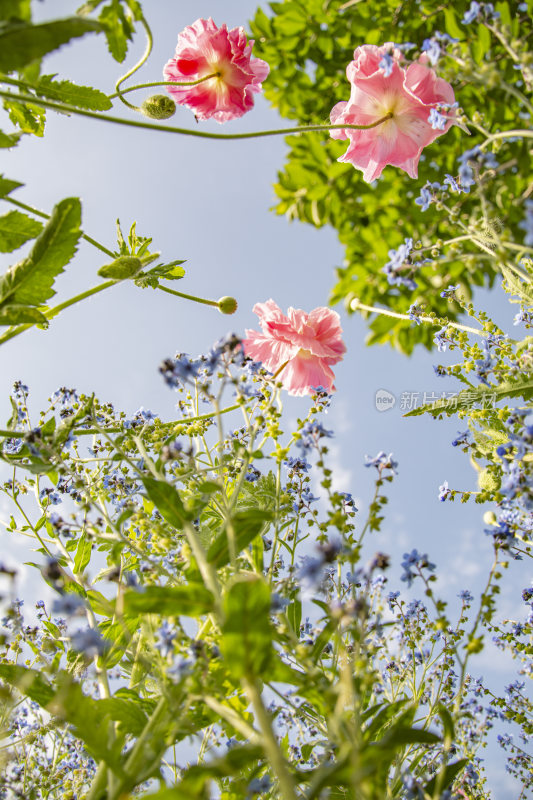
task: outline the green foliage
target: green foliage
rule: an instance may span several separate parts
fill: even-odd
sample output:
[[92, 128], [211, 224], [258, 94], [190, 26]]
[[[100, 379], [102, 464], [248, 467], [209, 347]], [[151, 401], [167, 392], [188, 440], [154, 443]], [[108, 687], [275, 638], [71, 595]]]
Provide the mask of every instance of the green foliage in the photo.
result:
[[98, 32], [102, 30], [102, 26], [96, 21], [77, 17], [73, 17], [36, 25], [20, 22], [9, 25], [4, 25], [0, 30], [0, 70], [6, 73], [22, 69], [75, 38], [80, 37], [92, 32]]
[[493, 407], [495, 403], [506, 398], [520, 398], [529, 403], [533, 398], [533, 377], [527, 375], [518, 377], [511, 381], [503, 382], [496, 386], [482, 386], [462, 390], [454, 397], [452, 402], [448, 399], [442, 399], [435, 402], [423, 405], [408, 412], [403, 416], [417, 416], [428, 412], [434, 417], [439, 417], [443, 414], [450, 415], [460, 411], [468, 411], [479, 405], [483, 408]]
[[[449, 56], [443, 54], [435, 68], [439, 76], [452, 83], [466, 118], [476, 122], [469, 126], [471, 137], [455, 127], [425, 150], [420, 161], [418, 181], [389, 165], [377, 183], [366, 185], [357, 169], [336, 160], [346, 151], [346, 142], [332, 140], [328, 135], [304, 134], [287, 138], [289, 150], [284, 170], [278, 174], [276, 213], [316, 226], [333, 226], [345, 251], [344, 263], [336, 268], [336, 283], [331, 294], [331, 303], [343, 301], [349, 311], [351, 299], [405, 313], [414, 302], [423, 306], [425, 312], [456, 319], [457, 308], [442, 299], [439, 292], [449, 284], [459, 284], [468, 297], [476, 286], [491, 285], [507, 252], [476, 245], [474, 241], [434, 250], [434, 243], [458, 236], [455, 221], [459, 218], [474, 240], [493, 226], [501, 230], [500, 239], [521, 241], [522, 197], [526, 187], [522, 176], [531, 175], [531, 153], [526, 140], [515, 149], [520, 171], [481, 172], [469, 194], [448, 194], [445, 205], [436, 204], [423, 213], [414, 201], [426, 181], [442, 183], [445, 174], [458, 175], [457, 156], [487, 138], [478, 132], [480, 123], [489, 132], [516, 127], [517, 119], [527, 117], [528, 89], [515, 82], [521, 77], [508, 43], [512, 38], [515, 51], [525, 57], [530, 20], [526, 12], [510, 14], [508, 3], [496, 4], [501, 17], [496, 34], [483, 23], [466, 27], [460, 20], [469, 3], [457, 7], [426, 0], [413, 13], [414, 3], [362, 1], [347, 3], [342, 0], [288, 0], [270, 3], [271, 17], [260, 8], [250, 24], [256, 53], [270, 64], [270, 74], [264, 85], [265, 94], [282, 116], [303, 124], [327, 124], [333, 105], [349, 98], [350, 86], [344, 73], [355, 48], [363, 44], [415, 43], [408, 58], [416, 58], [424, 42], [439, 30], [461, 40], [448, 47]], [[431, 333], [425, 325], [414, 327], [401, 320], [376, 316], [370, 317], [367, 344], [389, 343], [406, 354], [418, 343], [431, 348]], [[382, 268], [389, 259], [388, 251], [396, 248], [408, 237], [421, 249], [414, 252], [416, 289], [389, 284]], [[502, 160], [509, 162], [509, 144], [501, 144]], [[515, 84], [523, 87], [525, 100], [516, 94]], [[451, 219], [446, 206], [454, 211]]]
[[215, 567], [219, 568], [230, 562], [229, 542], [234, 538], [236, 552], [240, 552], [250, 545], [259, 534], [266, 532], [269, 523], [272, 519], [272, 515], [262, 509], [250, 509], [238, 512], [227, 522], [224, 530], [213, 542], [207, 554], [208, 561]]
[[47, 325], [47, 319], [41, 311], [33, 307], [21, 304], [11, 303], [0, 307], [0, 325], [8, 325], [10, 326], [22, 324], [36, 324]]
[[38, 96], [52, 100], [65, 103], [75, 107], [97, 111], [104, 111], [112, 108], [112, 103], [104, 93], [94, 88], [77, 85], [68, 80], [54, 81], [55, 75], [41, 76], [33, 88]]
[[[68, 619], [62, 622], [46, 604], [38, 604], [36, 626], [26, 624], [17, 601], [7, 606], [0, 639], [0, 697], [10, 711], [31, 715], [31, 732], [15, 740], [16, 722], [0, 721], [8, 754], [19, 748], [25, 795], [115, 800], [148, 792], [158, 800], [238, 800], [253, 796], [378, 800], [417, 794], [435, 800], [445, 791], [487, 797], [482, 783], [467, 773], [493, 719], [468, 675], [470, 657], [483, 649], [490, 631], [526, 660], [530, 621], [506, 631], [498, 629], [496, 599], [508, 552], [531, 555], [531, 531], [522, 512], [531, 508], [531, 436], [526, 420], [533, 393], [532, 336], [511, 340], [469, 302], [473, 288], [503, 273], [505, 288], [520, 305], [521, 323], [531, 327], [532, 268], [522, 244], [530, 155], [525, 136], [517, 136], [503, 166], [476, 167], [472, 192], [455, 195], [451, 190], [425, 213], [413, 202], [422, 182], [455, 173], [465, 134], [455, 128], [423, 154], [419, 185], [389, 167], [378, 184], [366, 186], [352, 167], [336, 161], [346, 145], [316, 134], [291, 138], [287, 165], [278, 182], [279, 212], [314, 225], [333, 225], [348, 254], [332, 299], [393, 308], [405, 317], [379, 315], [371, 321], [369, 342], [389, 342], [408, 353], [417, 342], [429, 347], [438, 321], [440, 349], [461, 350], [463, 363], [437, 369], [469, 387], [455, 397], [411, 412], [468, 416], [473, 442], [463, 433], [458, 441], [479, 471], [477, 502], [495, 501], [508, 516], [489, 515], [495, 558], [476, 612], [465, 591], [457, 618], [434, 593], [432, 567], [425, 555], [404, 565], [403, 580], [423, 582], [428, 605], [383, 592], [389, 556], [363, 554], [363, 537], [379, 530], [394, 465], [378, 456], [374, 496], [364, 523], [348, 495], [335, 491], [318, 417], [330, 401], [317, 391], [307, 417], [283, 434], [280, 392], [265, 369], [250, 375], [233, 340], [197, 360], [165, 361], [160, 369], [178, 394], [179, 419], [166, 423], [139, 410], [131, 420], [110, 405], [63, 388], [34, 424], [21, 381], [14, 386], [11, 417], [0, 432], [0, 457], [9, 468], [9, 478], [0, 488], [7, 533], [34, 538], [35, 567]], [[459, 39], [439, 62], [439, 72], [454, 84], [469, 123], [487, 150], [499, 148], [488, 133], [528, 117], [529, 56], [524, 56], [523, 16], [498, 2], [499, 23], [461, 23], [462, 9], [428, 2], [287, 0], [272, 3], [272, 18], [259, 9], [253, 24], [259, 53], [271, 64], [267, 93], [283, 114], [303, 122], [325, 122], [332, 104], [348, 97], [344, 69], [358, 43], [410, 38], [418, 45], [438, 27]], [[179, 260], [146, 268], [160, 257], [133, 224], [125, 237], [118, 222], [114, 252], [82, 233], [80, 201], [72, 197], [59, 203], [46, 226], [15, 210], [0, 218], [0, 251], [11, 252], [37, 236], [31, 252], [0, 279], [0, 324], [23, 327], [48, 323], [55, 279], [73, 256], [81, 235], [113, 260], [98, 271], [102, 277], [156, 289], [185, 275]], [[16, 36], [28, 37], [29, 51], [15, 56], [16, 82], [36, 101], [6, 103], [17, 134], [0, 134], [0, 147], [11, 147], [23, 132], [44, 134], [40, 97], [99, 112], [111, 104], [99, 90], [40, 75], [40, 58], [62, 43], [68, 20], [31, 27], [27, 0], [0, 0], [6, 60], [18, 52]], [[112, 56], [122, 62], [142, 11], [137, 0], [87, 0], [74, 21], [85, 23], [90, 12], [100, 14], [93, 30], [104, 29]], [[389, 254], [407, 235], [416, 241], [408, 266], [419, 282], [416, 291], [389, 285], [381, 270]], [[531, 702], [509, 691], [492, 703], [529, 736], [533, 731]], [[193, 736], [201, 740], [197, 761], [186, 766], [176, 745]], [[313, 462], [324, 506], [311, 507], [309, 463]], [[65, 780], [62, 768], [72, 747], [78, 749], [80, 766]], [[241, 427], [224, 437], [224, 414], [238, 414]], [[464, 311], [478, 323], [477, 329], [447, 323]], [[21, 185], [0, 176], [0, 198]], [[494, 406], [508, 398], [526, 409]], [[421, 309], [405, 319], [406, 307], [414, 301]], [[0, 565], [0, 578], [9, 580], [10, 570]], [[102, 286], [59, 305], [59, 310]], [[198, 413], [207, 400], [214, 412]], [[483, 115], [472, 113], [484, 98]]]
[[12, 123], [18, 127], [22, 133], [30, 133], [40, 137], [44, 136], [45, 118], [45, 110], [36, 105], [5, 100], [4, 107], [9, 113], [9, 117]]
[[3, 177], [3, 175], [0, 175], [0, 197], [4, 197], [6, 196], [16, 189], [22, 186], [23, 184], [17, 181], [11, 180]]
[[173, 486], [161, 480], [157, 480], [150, 477], [144, 477], [143, 482], [147, 495], [156, 507], [166, 521], [176, 529], [181, 530], [183, 524], [191, 518], [190, 513], [186, 511], [179, 493]]
[[16, 665], [0, 664], [0, 677], [22, 691], [45, 710], [53, 714], [56, 718], [72, 725], [76, 735], [82, 740], [91, 754], [98, 759], [102, 759], [110, 766], [119, 764], [117, 750], [108, 746], [108, 729], [110, 717], [100, 705], [101, 701], [94, 700], [84, 695], [79, 684], [73, 681], [70, 675], [62, 671], [58, 672], [55, 678], [55, 684], [50, 682], [37, 671]]
[[184, 615], [196, 617], [208, 613], [213, 610], [213, 595], [201, 585], [190, 584], [182, 586], [170, 586], [166, 587], [154, 586], [147, 587], [143, 592], [128, 592], [124, 597], [124, 611], [125, 615], [132, 614], [156, 613], [165, 616], [175, 616]]
[[18, 21], [29, 22], [31, 18], [31, 0], [0, 0], [0, 20], [1, 20], [13, 23]]
[[[132, 39], [135, 28], [134, 23], [142, 18], [141, 6], [134, 0], [127, 0], [123, 3], [118, 0], [113, 0], [101, 9], [98, 19], [104, 30], [109, 51], [115, 60], [119, 62], [123, 62], [127, 54], [128, 44]], [[102, 4], [99, 2], [94, 3], [87, 3], [80, 9], [80, 13], [87, 13]]]
[[11, 252], [19, 248], [27, 241], [36, 237], [41, 232], [43, 225], [27, 215], [15, 210], [5, 215], [0, 218], [0, 252], [5, 253]]
[[102, 277], [117, 280], [121, 280], [134, 277], [142, 268], [142, 263], [141, 259], [135, 256], [120, 256], [109, 264], [105, 265], [98, 270], [98, 274]]
[[228, 588], [223, 599], [224, 621], [222, 628], [221, 648], [228, 668], [236, 678], [244, 677], [251, 680], [261, 676], [267, 670], [274, 653], [272, 645], [272, 631], [268, 617], [271, 604], [271, 595], [267, 584], [255, 574], [235, 581]]
[[0, 148], [10, 148], [17, 145], [22, 132], [15, 132], [7, 134], [0, 130]]
[[53, 288], [54, 279], [60, 274], [75, 254], [81, 233], [80, 227], [81, 219], [81, 204], [77, 198], [69, 198], [60, 202], [55, 208], [49, 220], [36, 240], [31, 252], [27, 257], [10, 268], [0, 279], [0, 311], [7, 311], [12, 305], [34, 307], [43, 305], [55, 292]]
[[104, 266], [99, 270], [99, 274], [105, 277], [120, 279], [132, 278], [139, 288], [159, 288], [161, 280], [179, 280], [185, 275], [185, 271], [180, 265], [186, 262], [182, 260], [175, 260], [166, 264], [159, 264], [148, 270], [140, 271], [159, 257], [159, 253], [151, 253], [149, 249], [153, 238], [138, 235], [136, 231], [136, 222], [132, 223], [127, 238], [124, 237], [119, 220], [117, 220], [117, 240], [119, 257], [112, 264]]

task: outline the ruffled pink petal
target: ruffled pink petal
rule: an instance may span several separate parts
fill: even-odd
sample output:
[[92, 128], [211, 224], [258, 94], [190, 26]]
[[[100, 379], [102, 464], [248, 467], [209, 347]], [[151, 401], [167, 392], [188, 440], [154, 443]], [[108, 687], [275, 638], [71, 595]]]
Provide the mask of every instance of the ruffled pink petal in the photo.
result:
[[241, 342], [246, 356], [250, 357], [255, 361], [261, 362], [267, 370], [274, 373], [286, 362], [296, 355], [298, 348], [284, 341], [275, 339], [253, 330], [246, 330], [246, 338]]
[[289, 324], [287, 318], [273, 300], [270, 299], [264, 303], [256, 303], [253, 308], [253, 312], [258, 315], [260, 324], [262, 329], [265, 334], [274, 335], [278, 332], [281, 332]]
[[342, 331], [339, 314], [335, 311], [328, 308], [323, 307], [313, 310], [309, 315], [309, 324], [314, 328], [316, 339], [323, 347], [329, 351], [326, 355], [330, 358], [335, 358], [335, 362], [341, 360], [347, 349], [342, 339]]
[[[334, 106], [330, 113], [330, 121], [333, 125], [342, 123], [346, 121], [343, 117], [347, 104], [345, 101], [341, 101]], [[347, 139], [347, 132], [343, 129], [330, 130], [330, 137], [337, 139]]]
[[452, 105], [455, 101], [455, 97], [453, 89], [449, 83], [442, 79], [437, 77], [433, 69], [427, 67], [419, 63], [413, 63], [406, 69], [405, 87], [423, 103], [430, 107], [440, 102]]
[[322, 359], [315, 357], [304, 357], [296, 356], [289, 363], [280, 373], [279, 378], [286, 390], [293, 396], [302, 396], [308, 394], [312, 394], [317, 387], [322, 386], [330, 393], [335, 391], [334, 380], [334, 374], [330, 368]]

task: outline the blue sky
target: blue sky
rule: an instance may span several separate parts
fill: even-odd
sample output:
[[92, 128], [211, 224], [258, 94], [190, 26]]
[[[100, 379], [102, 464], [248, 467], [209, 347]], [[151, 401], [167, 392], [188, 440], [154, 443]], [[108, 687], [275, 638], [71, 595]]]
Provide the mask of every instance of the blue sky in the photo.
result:
[[[18, 377], [30, 386], [33, 411], [37, 412], [56, 388], [64, 385], [95, 394], [131, 414], [142, 405], [170, 420], [175, 400], [156, 371], [162, 359], [182, 350], [196, 356], [229, 330], [242, 334], [245, 328], [256, 327], [252, 306], [271, 297], [284, 309], [291, 305], [308, 311], [326, 303], [336, 267], [344, 256], [333, 231], [285, 221], [268, 210], [275, 202], [272, 186], [286, 150], [283, 137], [237, 142], [214, 142], [131, 129], [49, 113], [45, 139], [25, 137], [13, 152], [2, 151], [2, 172], [27, 184], [13, 196], [47, 212], [63, 197], [80, 196], [83, 202], [83, 230], [112, 249], [115, 244], [115, 221], [118, 216], [126, 230], [134, 219], [139, 233], [151, 236], [164, 261], [185, 258], [186, 278], [174, 286], [179, 290], [212, 298], [231, 293], [240, 302], [236, 315], [225, 318], [215, 309], [124, 284], [64, 312], [46, 332], [33, 330], [1, 346], [0, 411], [2, 422], [10, 415], [8, 393]], [[450, 356], [417, 351], [411, 360], [387, 348], [365, 348], [365, 321], [340, 309], [348, 352], [335, 371], [338, 390], [325, 424], [336, 431], [331, 453], [340, 489], [352, 491], [363, 514], [372, 490], [372, 476], [363, 465], [365, 455], [387, 450], [399, 461], [399, 474], [391, 489], [384, 531], [366, 546], [368, 554], [381, 549], [396, 558], [390, 584], [398, 582], [401, 553], [414, 547], [429, 554], [443, 575], [436, 588], [455, 605], [461, 588], [479, 591], [492, 557], [479, 506], [438, 502], [438, 487], [446, 478], [452, 488], [475, 489], [475, 475], [465, 456], [450, 444], [463, 422], [403, 417], [399, 401], [402, 393], [429, 393], [455, 389], [454, 383], [436, 378], [431, 365]], [[245, 25], [257, 6], [252, 0], [166, 0], [143, 4], [155, 36], [155, 50], [136, 83], [162, 79], [162, 67], [173, 54], [178, 32], [197, 18], [212, 16], [217, 24]], [[89, 36], [46, 58], [43, 70], [112, 92], [116, 78], [133, 64], [144, 48], [142, 36], [137, 37], [124, 66], [111, 60], [102, 37]], [[107, 259], [84, 242], [58, 283], [57, 302], [98, 283], [97, 270]], [[259, 96], [254, 110], [241, 120], [223, 126], [203, 122], [204, 130], [237, 131], [289, 126]], [[501, 618], [519, 613], [520, 589], [531, 581], [526, 564], [512, 564], [501, 597]], [[477, 672], [501, 684], [513, 680], [500, 653], [489, 650], [478, 659]], [[498, 289], [477, 295], [506, 329], [515, 312]], [[35, 5], [35, 15], [42, 19], [71, 14], [78, 4], [64, 0], [49, 0]], [[384, 388], [398, 398], [395, 407], [383, 412], [376, 408], [375, 393]], [[23, 551], [0, 530], [2, 554], [19, 561]], [[307, 412], [309, 400], [287, 400], [286, 411], [289, 420]], [[182, 107], [171, 123], [193, 128], [197, 125], [191, 113]], [[493, 768], [503, 792], [506, 786], [501, 763]], [[3, 256], [0, 266], [4, 269], [12, 260]]]

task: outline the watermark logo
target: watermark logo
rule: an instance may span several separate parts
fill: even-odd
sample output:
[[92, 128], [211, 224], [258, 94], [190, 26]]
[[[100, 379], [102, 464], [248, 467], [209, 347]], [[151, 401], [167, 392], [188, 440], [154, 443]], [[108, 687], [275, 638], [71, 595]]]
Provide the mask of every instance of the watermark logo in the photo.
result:
[[377, 410], [381, 412], [386, 411], [393, 408], [396, 402], [396, 398], [394, 394], [384, 389], [380, 389], [376, 391], [375, 398], [375, 406]]

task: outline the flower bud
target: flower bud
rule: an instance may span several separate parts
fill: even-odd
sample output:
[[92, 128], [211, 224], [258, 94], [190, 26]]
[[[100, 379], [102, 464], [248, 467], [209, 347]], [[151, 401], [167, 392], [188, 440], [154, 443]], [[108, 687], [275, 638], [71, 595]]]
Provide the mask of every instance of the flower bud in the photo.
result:
[[143, 267], [141, 259], [135, 256], [120, 256], [109, 264], [105, 265], [98, 270], [98, 274], [102, 277], [117, 280], [122, 280], [134, 277]]
[[494, 512], [492, 511], [487, 511], [483, 516], [483, 520], [485, 524], [490, 525], [496, 525], [497, 523], [497, 518]]
[[221, 313], [230, 315], [236, 312], [238, 305], [237, 300], [230, 296], [222, 296], [218, 301], [218, 308]]
[[176, 103], [169, 96], [162, 94], [157, 94], [146, 99], [142, 104], [141, 108], [144, 115], [153, 119], [164, 120], [173, 116], [176, 110]]
[[484, 490], [490, 492], [495, 492], [500, 488], [501, 482], [497, 475], [487, 469], [483, 469], [478, 475], [478, 483], [479, 489]]

